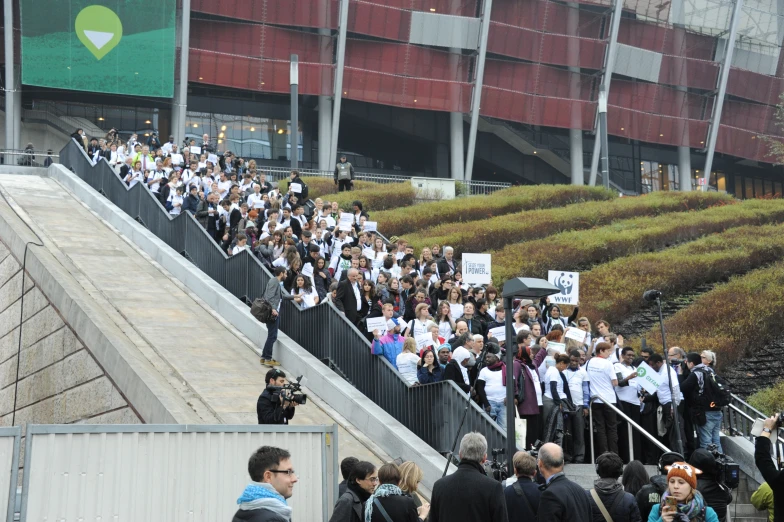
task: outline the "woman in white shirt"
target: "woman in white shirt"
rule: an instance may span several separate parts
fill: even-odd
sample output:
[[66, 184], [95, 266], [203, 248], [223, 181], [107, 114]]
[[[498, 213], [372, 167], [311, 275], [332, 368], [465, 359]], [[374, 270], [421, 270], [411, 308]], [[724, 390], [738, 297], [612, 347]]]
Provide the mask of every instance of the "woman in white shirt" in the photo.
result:
[[451, 314], [451, 310], [448, 302], [442, 300], [439, 306], [436, 320], [439, 331], [439, 336], [449, 340], [452, 336], [456, 328], [455, 322]]
[[450, 291], [447, 300], [449, 305], [452, 312], [452, 317], [462, 317], [464, 309], [463, 302], [462, 293], [460, 289], [454, 286]]
[[396, 365], [398, 370], [409, 385], [413, 385], [418, 384], [418, 377], [417, 377], [419, 357], [416, 353], [417, 344], [414, 338], [406, 338], [403, 347], [402, 352], [396, 357]]
[[133, 188], [133, 187], [144, 179], [144, 176], [141, 170], [141, 161], [136, 161], [133, 165], [132, 169], [128, 173], [124, 181], [129, 185], [129, 188]]
[[[548, 368], [544, 378], [543, 416], [546, 432], [550, 416], [555, 409], [560, 409], [563, 401], [567, 399], [567, 395], [564, 389], [565, 376], [561, 374], [569, 366], [570, 360], [569, 356], [565, 354], [559, 354], [555, 359], [556, 365]], [[554, 442], [549, 440], [546, 442]]]
[[319, 299], [318, 294], [311, 284], [310, 278], [301, 274], [296, 277], [295, 284], [296, 286], [294, 294], [302, 297], [301, 308], [306, 309], [318, 305]]
[[167, 201], [167, 207], [169, 210], [169, 215], [176, 216], [180, 214], [183, 201], [184, 186], [179, 186], [173, 191], [171, 191]]
[[429, 307], [428, 303], [420, 303], [416, 306], [415, 313], [415, 318], [408, 323], [405, 337], [415, 337], [422, 334], [428, 333], [430, 320]]

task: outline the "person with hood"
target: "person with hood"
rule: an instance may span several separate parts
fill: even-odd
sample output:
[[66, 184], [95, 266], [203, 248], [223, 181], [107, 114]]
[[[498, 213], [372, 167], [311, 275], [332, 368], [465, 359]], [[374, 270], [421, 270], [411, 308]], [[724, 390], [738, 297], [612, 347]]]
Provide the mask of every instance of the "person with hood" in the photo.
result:
[[231, 522], [290, 522], [292, 517], [292, 508], [287, 505], [287, 499], [292, 496], [294, 486], [298, 480], [297, 476], [294, 472], [290, 454], [287, 450], [270, 446], [262, 446], [251, 455], [248, 464], [248, 470], [252, 482], [247, 486], [237, 501], [239, 508]]
[[516, 338], [517, 351], [514, 363], [515, 389], [515, 400], [520, 418], [526, 420], [526, 436], [525, 449], [531, 448], [539, 438], [542, 424], [541, 411], [543, 405], [542, 390], [537, 369], [547, 355], [547, 351], [539, 347], [532, 360], [530, 355], [529, 348], [526, 343], [529, 334], [521, 329]]
[[765, 482], [752, 494], [750, 500], [752, 505], [759, 511], [768, 511], [768, 522], [775, 522], [774, 499], [773, 492], [769, 484]]
[[608, 452], [599, 456], [596, 460], [596, 471], [599, 477], [594, 482], [594, 487], [588, 491], [588, 500], [591, 505], [593, 522], [604, 522], [608, 519], [604, 516], [604, 512], [608, 513], [612, 522], [640, 522], [642, 519], [634, 496], [624, 490], [623, 486], [618, 480], [623, 473], [623, 461], [617, 454]]
[[373, 355], [383, 355], [395, 368], [397, 357], [402, 352], [405, 339], [400, 333], [401, 329], [401, 323], [398, 319], [393, 317], [387, 321], [387, 333], [381, 337], [381, 333], [378, 329], [373, 331], [374, 339], [372, 345], [372, 351]]
[[443, 369], [438, 360], [434, 351], [430, 347], [423, 352], [418, 369], [417, 376], [419, 384], [427, 384], [441, 381], [443, 378]]
[[732, 492], [726, 485], [719, 482], [716, 477], [717, 469], [717, 464], [713, 455], [708, 450], [701, 448], [697, 448], [692, 454], [688, 462], [694, 467], [702, 470], [702, 474], [698, 476], [697, 485], [697, 489], [702, 495], [705, 500], [706, 505], [712, 508], [720, 520], [726, 520], [727, 506], [733, 501]]
[[484, 409], [502, 428], [506, 428], [506, 367], [504, 363], [499, 360], [500, 349], [498, 345], [490, 344], [485, 356], [486, 362], [486, 366], [481, 369], [476, 380], [476, 387], [478, 402]]
[[365, 503], [371, 496], [378, 484], [379, 480], [378, 473], [375, 466], [371, 462], [361, 461], [355, 464], [352, 469], [348, 480], [347, 491], [339, 498], [334, 507], [333, 513], [328, 522], [365, 522], [364, 509]]
[[469, 384], [468, 369], [476, 364], [476, 361], [467, 349], [461, 346], [454, 349], [451, 360], [446, 365], [443, 376], [443, 380], [450, 380], [456, 383], [459, 388], [467, 393], [471, 390], [471, 385]]
[[719, 518], [711, 507], [707, 507], [703, 496], [697, 489], [697, 478], [703, 471], [684, 462], [677, 462], [669, 466], [667, 477], [667, 489], [663, 495], [659, 504], [654, 505], [649, 516], [648, 522], [719, 522]]
[[680, 454], [675, 452], [666, 452], [660, 458], [658, 464], [659, 475], [656, 475], [650, 478], [650, 483], [641, 488], [635, 497], [638, 505], [642, 520], [647, 521], [654, 506], [659, 504], [662, 496], [667, 489], [667, 472], [666, 468], [676, 462], [683, 461], [684, 457]]

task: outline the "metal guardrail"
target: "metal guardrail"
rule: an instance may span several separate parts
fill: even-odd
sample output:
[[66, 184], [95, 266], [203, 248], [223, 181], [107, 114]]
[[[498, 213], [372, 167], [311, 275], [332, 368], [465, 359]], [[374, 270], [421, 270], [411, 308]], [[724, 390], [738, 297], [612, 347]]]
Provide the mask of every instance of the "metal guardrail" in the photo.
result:
[[16, 149], [0, 149], [0, 164], [22, 166], [43, 167], [47, 158], [51, 158], [52, 162], [58, 162], [59, 158], [59, 154], [49, 153], [47, 151]]
[[[330, 302], [303, 310], [293, 301], [283, 300], [280, 329], [310, 353], [336, 369], [356, 388], [437, 451], [444, 453], [448, 451], [467, 401], [466, 395], [452, 381], [409, 387], [397, 370], [382, 357], [371, 355], [370, 344], [361, 332]], [[190, 260], [206, 274], [238, 298], [252, 300], [262, 295], [271, 275], [255, 256], [246, 251], [229, 258], [189, 212], [173, 218], [143, 184], [129, 188], [103, 158], [94, 167], [81, 147], [71, 140], [60, 153], [61, 163], [133, 218], [138, 219], [151, 232]], [[483, 411], [473, 402], [461, 432], [479, 431], [485, 435], [491, 447], [505, 447], [506, 433]]]
[[[600, 399], [604, 405], [609, 407], [622, 419], [627, 423], [629, 442], [629, 461], [634, 460], [633, 439], [633, 429], [638, 431], [661, 450], [666, 453], [672, 451], [640, 426], [613, 404], [608, 401], [598, 394], [594, 394], [591, 398], [591, 402]], [[591, 448], [591, 463], [595, 463], [594, 434], [592, 409], [589, 408], [589, 428]]]
[[[732, 394], [730, 405], [723, 409], [723, 426], [725, 433], [731, 436], [741, 436], [749, 440], [753, 441], [754, 437], [751, 432], [755, 420], [769, 418], [764, 413], [749, 404], [736, 395]], [[784, 445], [784, 439], [780, 435], [777, 442]]]

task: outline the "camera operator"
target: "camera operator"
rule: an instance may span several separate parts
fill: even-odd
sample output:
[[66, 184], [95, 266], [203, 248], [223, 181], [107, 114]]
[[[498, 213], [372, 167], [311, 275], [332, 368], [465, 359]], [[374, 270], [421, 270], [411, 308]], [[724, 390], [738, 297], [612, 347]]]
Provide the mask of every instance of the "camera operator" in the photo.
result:
[[272, 369], [267, 372], [265, 379], [267, 383], [267, 387], [260, 396], [257, 402], [257, 408], [258, 424], [271, 424], [286, 425], [290, 419], [292, 419], [295, 413], [295, 408], [297, 404], [288, 396], [287, 391], [280, 388], [286, 384], [286, 377], [285, 373], [277, 369]]
[[777, 470], [775, 465], [771, 456], [772, 447], [771, 434], [776, 434], [779, 427], [779, 413], [765, 420], [763, 430], [760, 436], [756, 438], [755, 447], [755, 464], [760, 471], [763, 477], [772, 490], [774, 502], [774, 522], [784, 521], [784, 471]]
[[721, 482], [722, 476], [718, 473], [719, 467], [715, 457], [709, 450], [702, 448], [698, 448], [692, 454], [689, 460], [689, 464], [703, 471], [697, 478], [697, 489], [703, 496], [706, 505], [714, 510], [720, 520], [726, 520], [727, 507], [732, 501], [732, 492], [730, 488]]

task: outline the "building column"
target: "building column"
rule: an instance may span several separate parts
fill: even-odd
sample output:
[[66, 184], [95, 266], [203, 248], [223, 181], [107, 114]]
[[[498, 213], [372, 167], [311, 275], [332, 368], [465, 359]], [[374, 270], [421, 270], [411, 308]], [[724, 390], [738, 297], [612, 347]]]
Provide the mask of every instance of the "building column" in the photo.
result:
[[21, 134], [22, 130], [21, 126], [22, 110], [21, 74], [20, 68], [15, 68], [14, 83], [13, 82], [14, 94], [14, 109], [13, 114], [14, 136], [14, 149], [22, 149], [26, 144], [21, 144]]
[[176, 145], [181, 146], [185, 138], [187, 115], [187, 99], [189, 67], [189, 44], [191, 0], [182, 0], [182, 5], [179, 28], [180, 28], [180, 57], [179, 78], [175, 85], [175, 89], [172, 110], [171, 134], [174, 136]]
[[482, 96], [483, 78], [485, 65], [487, 44], [491, 19], [492, 4], [492, 0], [483, 0], [483, 4], [481, 18], [481, 24], [480, 39], [478, 51], [475, 77], [471, 108], [471, 118], [464, 175], [464, 179], [469, 182], [472, 178], [472, 174], [474, 158], [480, 106]]
[[712, 115], [707, 139], [706, 154], [704, 170], [705, 185], [706, 191], [709, 184], [716, 143], [720, 127], [721, 117], [726, 90], [740, 19], [742, 12], [743, 0], [733, 0], [735, 2], [730, 24], [729, 33], [727, 40], [717, 87], [717, 93], [714, 99]]
[[[580, 99], [581, 87], [580, 67], [575, 65], [580, 63], [580, 42], [578, 38], [579, 34], [579, 3], [567, 3], [568, 8], [567, 27], [567, 35], [575, 37], [568, 39], [567, 49], [569, 63], [574, 64], [568, 68], [570, 74], [570, 98], [574, 100]], [[571, 180], [571, 185], [584, 185], [583, 147], [582, 124], [581, 112], [573, 110], [571, 116], [571, 127], [569, 133]]]
[[[622, 14], [623, 0], [615, 0], [613, 4], [612, 19], [605, 57], [604, 69], [601, 84], [607, 97], [609, 98], [610, 86], [615, 59], [617, 51], [617, 40]], [[595, 186], [596, 182], [602, 138], [599, 133], [599, 115], [597, 106], [596, 124], [595, 122], [596, 135], [592, 155], [589, 185]]]
[[334, 89], [334, 100], [332, 116], [329, 154], [331, 162], [337, 163], [337, 154], [340, 118], [341, 104], [343, 92], [343, 83], [345, 55], [349, 6], [349, 0], [340, 0], [339, 9], [339, 29], [337, 46]]
[[[331, 150], [332, 109], [333, 111], [332, 98], [328, 95], [318, 95], [318, 169], [324, 171], [332, 171], [338, 159], [332, 157]], [[317, 31], [320, 36], [320, 63], [333, 64], [332, 39], [331, 29], [322, 28]], [[322, 92], [330, 92], [333, 81], [332, 75], [325, 72], [323, 68], [321, 72]], [[323, 25], [329, 28], [329, 20], [323, 20]]]
[[692, 188], [690, 147], [684, 147], [678, 146], [678, 163], [679, 181], [680, 191], [691, 191]]
[[12, 149], [18, 148], [15, 144], [15, 135], [16, 131], [15, 120], [22, 115], [16, 115], [16, 104], [15, 99], [16, 91], [14, 55], [13, 10], [13, 0], [4, 0], [4, 18], [5, 22], [4, 37], [4, 41], [5, 49], [4, 53], [5, 65], [5, 128], [6, 138], [5, 149]]
[[450, 170], [452, 179], [461, 180], [464, 178], [464, 134], [463, 113], [449, 113], [450, 131]]

